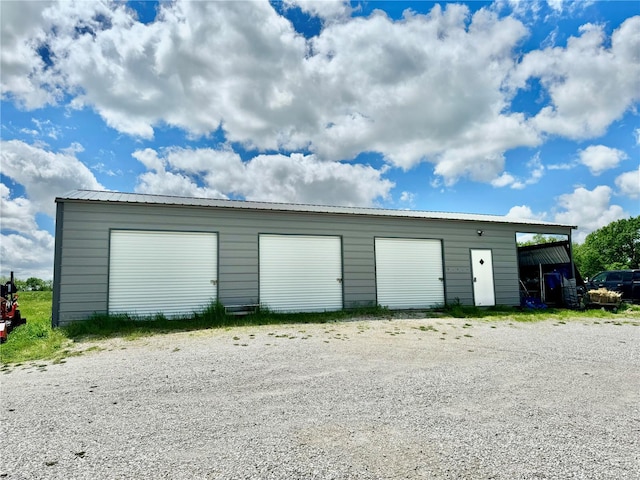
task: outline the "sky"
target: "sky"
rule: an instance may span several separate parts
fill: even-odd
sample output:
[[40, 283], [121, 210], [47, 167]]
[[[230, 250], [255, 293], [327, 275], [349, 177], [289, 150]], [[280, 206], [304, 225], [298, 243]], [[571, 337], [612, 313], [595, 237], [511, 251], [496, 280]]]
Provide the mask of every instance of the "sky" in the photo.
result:
[[587, 234], [611, 222], [640, 215], [640, 2], [543, 1], [447, 2], [391, 2], [326, 0], [149, 2], [143, 1], [0, 2], [0, 81], [1, 85], [0, 190], [1, 213], [0, 274], [52, 279], [56, 198], [78, 188], [197, 197], [488, 214], [577, 225], [572, 240], [582, 243]]

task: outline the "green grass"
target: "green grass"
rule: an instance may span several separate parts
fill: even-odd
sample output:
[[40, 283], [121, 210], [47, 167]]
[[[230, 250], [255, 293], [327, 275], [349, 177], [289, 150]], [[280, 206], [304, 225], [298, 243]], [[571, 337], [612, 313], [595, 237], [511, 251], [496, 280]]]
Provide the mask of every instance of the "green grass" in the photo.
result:
[[[19, 296], [21, 313], [27, 320], [27, 324], [17, 328], [10, 334], [6, 343], [0, 346], [0, 362], [5, 365], [40, 360], [62, 361], [68, 356], [81, 354], [83, 350], [77, 346], [84, 341], [118, 337], [129, 339], [177, 331], [189, 331], [250, 325], [272, 325], [302, 323], [324, 323], [345, 321], [355, 317], [387, 319], [407, 317], [407, 312], [395, 312], [379, 307], [345, 311], [291, 314], [278, 313], [263, 309], [246, 316], [225, 315], [223, 306], [217, 303], [212, 305], [204, 311], [186, 318], [168, 319], [161, 315], [139, 319], [126, 315], [95, 315], [82, 322], [77, 322], [63, 328], [51, 329], [52, 292], [21, 292]], [[532, 322], [552, 319], [567, 320], [577, 316], [595, 318], [614, 319], [621, 314], [640, 318], [640, 306], [622, 306], [619, 314], [598, 310], [590, 310], [583, 312], [557, 309], [531, 310], [522, 310], [511, 307], [494, 307], [483, 309], [475, 307], [463, 306], [457, 302], [442, 308], [423, 312], [418, 315], [446, 317], [502, 319], [521, 322]]]
[[61, 328], [51, 329], [51, 318], [52, 292], [20, 292], [19, 299], [22, 316], [27, 318], [27, 323], [13, 330], [8, 337], [8, 341], [0, 346], [0, 362], [5, 365], [38, 360], [48, 360], [59, 361], [71, 355], [76, 355], [82, 352], [73, 346], [85, 340], [95, 340], [118, 337], [132, 339], [158, 334], [180, 331], [188, 331], [249, 325], [262, 325], [296, 323], [323, 323], [343, 320], [359, 315], [383, 316], [388, 314], [387, 309], [375, 308], [346, 311], [295, 314], [282, 314], [260, 309], [254, 314], [243, 316], [226, 315], [223, 306], [218, 303], [210, 305], [205, 311], [196, 313], [189, 317], [168, 319], [162, 315], [140, 318], [124, 314], [120, 315], [93, 315], [85, 321], [77, 322]]
[[21, 316], [27, 319], [27, 323], [16, 328], [9, 334], [7, 342], [0, 346], [0, 360], [3, 364], [20, 362], [41, 359], [56, 359], [68, 356], [68, 352], [63, 354], [65, 345], [70, 343], [64, 332], [60, 330], [53, 330], [50, 324], [52, 300], [52, 291], [47, 291], [39, 292], [22, 292], [18, 293]]
[[223, 305], [215, 302], [204, 311], [188, 317], [168, 319], [162, 315], [140, 318], [124, 314], [120, 315], [94, 315], [84, 322], [76, 322], [64, 328], [67, 337], [74, 340], [88, 337], [97, 338], [123, 337], [127, 338], [138, 337], [158, 333], [165, 333], [173, 331], [189, 331], [213, 328], [220, 328], [251, 325], [263, 325], [297, 323], [323, 323], [343, 320], [360, 315], [384, 316], [388, 314], [388, 310], [381, 308], [374, 308], [346, 311], [290, 314], [276, 313], [263, 308], [251, 314], [243, 316], [226, 315]]
[[615, 318], [618, 314], [629, 315], [636, 317], [640, 317], [640, 305], [635, 305], [622, 303], [617, 314], [610, 311], [596, 308], [580, 311], [565, 309], [548, 308], [542, 309], [530, 309], [506, 306], [499, 306], [483, 308], [462, 305], [457, 301], [440, 309], [445, 315], [456, 318], [484, 318], [507, 319], [522, 322], [532, 322], [550, 319], [565, 320], [577, 317], [600, 318], [608, 319]]

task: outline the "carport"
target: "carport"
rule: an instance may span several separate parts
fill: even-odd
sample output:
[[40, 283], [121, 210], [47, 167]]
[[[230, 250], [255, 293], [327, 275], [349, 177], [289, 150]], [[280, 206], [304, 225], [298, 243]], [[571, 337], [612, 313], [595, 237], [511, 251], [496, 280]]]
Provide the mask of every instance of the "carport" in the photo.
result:
[[518, 259], [520, 271], [520, 279], [523, 296], [537, 300], [547, 305], [558, 306], [577, 307], [579, 303], [577, 287], [584, 286], [584, 282], [573, 261], [570, 242], [565, 240], [556, 242], [518, 247]]

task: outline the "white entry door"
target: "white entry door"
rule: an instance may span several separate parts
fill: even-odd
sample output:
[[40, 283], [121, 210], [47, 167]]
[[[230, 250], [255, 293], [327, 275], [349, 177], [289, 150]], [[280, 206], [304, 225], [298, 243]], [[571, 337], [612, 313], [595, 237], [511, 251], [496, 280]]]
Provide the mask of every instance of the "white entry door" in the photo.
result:
[[471, 251], [471, 256], [473, 283], [474, 302], [476, 306], [495, 306], [495, 295], [493, 271], [492, 256], [492, 251], [487, 249], [475, 249]]

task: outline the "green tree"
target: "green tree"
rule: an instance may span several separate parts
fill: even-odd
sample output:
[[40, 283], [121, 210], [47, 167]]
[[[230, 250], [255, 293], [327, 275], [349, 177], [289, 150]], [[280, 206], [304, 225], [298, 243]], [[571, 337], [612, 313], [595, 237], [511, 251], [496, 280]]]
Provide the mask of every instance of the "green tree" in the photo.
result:
[[583, 276], [590, 277], [603, 270], [625, 269], [632, 268], [640, 268], [640, 216], [613, 222], [593, 232], [587, 236], [584, 243], [580, 245], [573, 244], [573, 254], [576, 265]]
[[532, 239], [525, 241], [518, 241], [517, 244], [519, 246], [527, 246], [538, 245], [557, 242], [562, 240], [566, 240], [566, 235], [555, 235], [547, 236], [538, 233], [533, 235]]
[[26, 290], [35, 291], [41, 291], [46, 289], [46, 284], [44, 280], [35, 277], [31, 277], [26, 280], [25, 284]]

